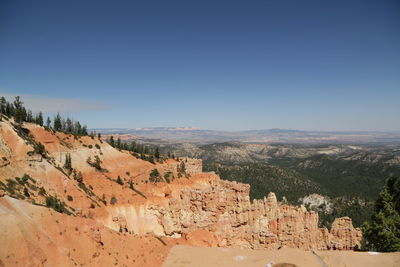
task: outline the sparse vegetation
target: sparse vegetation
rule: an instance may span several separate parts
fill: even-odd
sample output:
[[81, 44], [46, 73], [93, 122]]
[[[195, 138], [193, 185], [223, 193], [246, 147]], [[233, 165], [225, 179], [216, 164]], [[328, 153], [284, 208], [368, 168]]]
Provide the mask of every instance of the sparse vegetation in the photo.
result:
[[[19, 199], [31, 199], [31, 194], [30, 190], [35, 191], [38, 189], [35, 185], [36, 181], [27, 174], [23, 174], [25, 175], [21, 179], [20, 177], [16, 177], [13, 179], [6, 179], [6, 184], [2, 182], [0, 182], [0, 189], [6, 192], [12, 197]], [[40, 191], [39, 194], [40, 196]]]
[[130, 143], [126, 142], [123, 142], [119, 137], [116, 142], [114, 138], [115, 137], [111, 136], [110, 137], [107, 141], [111, 146], [120, 150], [126, 150], [131, 152], [132, 156], [153, 163], [159, 162], [163, 162], [167, 159], [172, 157], [169, 156], [160, 154], [159, 147], [154, 145], [150, 146], [148, 146], [131, 141]]
[[131, 180], [129, 183], [129, 188], [134, 191], [134, 192], [138, 194], [144, 198], [147, 199], [147, 197], [141, 192], [135, 188], [134, 189], [133, 183]]
[[[43, 126], [43, 115], [41, 111], [34, 116], [31, 110], [25, 108], [19, 96], [16, 96], [14, 102], [11, 103], [6, 100], [3, 95], [0, 99], [0, 114], [2, 114], [9, 117], [13, 117], [15, 122], [19, 125], [25, 122], [34, 123]], [[54, 118], [52, 127], [51, 123], [51, 119], [47, 117], [46, 124], [46, 129], [51, 130], [60, 131], [76, 135], [87, 135], [87, 126], [81, 126], [79, 121], [74, 121], [69, 118], [65, 119], [60, 116], [58, 113]]]
[[102, 168], [101, 163], [102, 163], [98, 155], [95, 155], [94, 161], [91, 160], [91, 157], [88, 157], [87, 162], [89, 165], [93, 167], [97, 170], [101, 172], [106, 172], [106, 170]]
[[118, 176], [116, 182], [121, 185], [123, 185], [123, 182], [120, 176]]
[[44, 157], [48, 156], [47, 155], [47, 151], [45, 149], [44, 145], [39, 142], [36, 142], [34, 146], [34, 152], [43, 156]]
[[191, 175], [186, 172], [186, 166], [184, 161], [181, 161], [177, 168], [178, 176], [178, 178], [184, 177], [189, 178], [190, 176]]
[[50, 208], [60, 213], [65, 213], [69, 215], [71, 214], [71, 212], [67, 210], [66, 206], [65, 208], [65, 203], [61, 201], [56, 197], [52, 196], [47, 196], [45, 200], [46, 203], [46, 207]]
[[41, 187], [39, 190], [38, 194], [42, 196], [45, 196], [46, 194], [46, 190], [43, 188], [45, 187]]
[[161, 182], [162, 180], [162, 178], [158, 170], [157, 169], [153, 169], [150, 174], [149, 181], [155, 183]]
[[100, 200], [102, 202], [103, 202], [104, 205], [107, 205], [107, 203], [106, 199], [105, 194], [103, 194]]
[[170, 183], [174, 178], [173, 173], [169, 171], [164, 174], [164, 178], [167, 183]]
[[65, 160], [64, 167], [68, 172], [70, 175], [73, 169], [72, 166], [72, 162], [70, 153], [67, 153], [66, 156]]

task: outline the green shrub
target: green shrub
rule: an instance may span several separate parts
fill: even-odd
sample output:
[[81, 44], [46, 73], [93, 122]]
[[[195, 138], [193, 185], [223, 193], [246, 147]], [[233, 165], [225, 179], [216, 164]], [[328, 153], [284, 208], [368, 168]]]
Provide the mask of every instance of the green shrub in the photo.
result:
[[65, 205], [66, 204], [55, 197], [53, 196], [47, 196], [45, 202], [46, 200], [46, 207], [50, 208], [60, 213], [72, 214], [66, 209]]
[[47, 153], [43, 144], [39, 142], [37, 142], [36, 144], [35, 142], [34, 148], [34, 152], [43, 156], [44, 157], [46, 157], [46, 153]]
[[162, 180], [161, 176], [158, 170], [157, 169], [153, 169], [150, 174], [149, 181], [154, 183], [161, 182]]
[[44, 187], [41, 187], [39, 190], [39, 195], [43, 196], [46, 195], [46, 191], [45, 191]]
[[30, 195], [28, 190], [25, 186], [24, 190], [24, 194], [26, 197], [30, 197]]
[[120, 176], [118, 176], [116, 182], [121, 185], [123, 185], [123, 182]]

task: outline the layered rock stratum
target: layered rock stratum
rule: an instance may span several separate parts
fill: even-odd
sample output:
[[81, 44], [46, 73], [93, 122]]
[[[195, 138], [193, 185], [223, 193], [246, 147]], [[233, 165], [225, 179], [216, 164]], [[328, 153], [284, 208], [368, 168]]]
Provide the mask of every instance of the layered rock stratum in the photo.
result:
[[[1, 241], [8, 246], [0, 250], [0, 263], [25, 262], [32, 260], [39, 264], [62, 265], [89, 264], [119, 262], [127, 265], [136, 264], [146, 265], [151, 259], [155, 265], [162, 263], [163, 256], [153, 258], [147, 251], [135, 256], [135, 262], [128, 256], [132, 243], [147, 242], [152, 250], [167, 251], [170, 246], [177, 243], [208, 246], [275, 249], [284, 247], [325, 250], [329, 249], [348, 250], [357, 247], [361, 239], [361, 231], [353, 227], [350, 217], [338, 218], [332, 223], [332, 229], [318, 228], [318, 214], [301, 206], [280, 205], [273, 193], [268, 193], [264, 199], [250, 201], [249, 197], [250, 185], [221, 180], [215, 173], [203, 173], [201, 160], [187, 158], [166, 160], [161, 163], [153, 163], [136, 158], [127, 151], [119, 151], [97, 137], [77, 136], [56, 132], [34, 124], [17, 125], [10, 119], [3, 116], [0, 125], [0, 211], [8, 219], [1, 221]], [[149, 182], [150, 173], [156, 168], [162, 176], [170, 175], [169, 183], [164, 177], [159, 183]], [[71, 157], [72, 169], [65, 167], [67, 154]], [[80, 251], [87, 249], [90, 253], [75, 255], [76, 249]], [[184, 175], [179, 172], [183, 161], [186, 167]], [[96, 168], [93, 163], [98, 157], [101, 168]], [[40, 206], [50, 207], [67, 214], [62, 214]], [[15, 253], [19, 243], [25, 247]], [[128, 253], [114, 251], [114, 246]], [[119, 176], [122, 182], [117, 182]]]

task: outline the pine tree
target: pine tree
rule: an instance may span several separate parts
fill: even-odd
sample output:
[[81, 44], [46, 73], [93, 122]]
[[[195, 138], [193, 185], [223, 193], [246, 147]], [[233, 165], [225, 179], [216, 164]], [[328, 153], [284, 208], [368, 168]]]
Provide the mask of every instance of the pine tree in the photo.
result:
[[4, 96], [3, 95], [0, 99], [0, 113], [6, 115], [6, 112], [7, 102]]
[[116, 182], [121, 185], [123, 185], [123, 182], [120, 176], [118, 176]]
[[8, 102], [7, 101], [6, 107], [6, 111], [5, 115], [8, 116], [13, 116], [14, 114], [14, 106]]
[[46, 123], [47, 128], [51, 128], [51, 120], [48, 116], [47, 118]]
[[69, 133], [73, 133], [73, 121], [69, 118], [67, 118], [66, 123], [66, 132]]
[[160, 154], [159, 149], [157, 146], [155, 153], [155, 158], [158, 160], [160, 158]]
[[93, 164], [94, 167], [98, 170], [102, 170], [101, 163], [101, 161], [98, 155], [95, 155], [95, 160]]
[[67, 153], [66, 156], [64, 166], [64, 168], [71, 172], [72, 170], [72, 162], [70, 153]]
[[66, 120], [63, 118], [61, 118], [61, 131], [66, 132], [67, 127], [66, 126]]
[[55, 131], [61, 131], [62, 129], [62, 122], [61, 117], [59, 113], [58, 112], [54, 119], [53, 127]]
[[40, 111], [37, 116], [35, 120], [36, 124], [40, 124], [38, 125], [43, 126], [43, 115], [41, 111]]
[[114, 138], [113, 136], [110, 136], [110, 138], [108, 142], [112, 147], [115, 147], [115, 143]]
[[29, 110], [27, 113], [26, 120], [28, 122], [34, 122], [32, 111]]
[[180, 164], [180, 172], [182, 173], [186, 173], [186, 167], [184, 162], [183, 160]]
[[387, 180], [386, 185], [380, 194], [378, 199], [375, 204], [375, 212], [371, 218], [371, 221], [363, 224], [363, 242], [366, 249], [386, 252], [400, 251], [400, 179], [392, 177]]
[[121, 141], [120, 137], [118, 137], [116, 147], [119, 149], [123, 148], [121, 146]]
[[87, 127], [85, 124], [82, 128], [81, 133], [80, 131], [80, 135], [84, 135], [84, 136], [88, 135], [87, 128]]
[[82, 127], [80, 123], [79, 122], [80, 121], [75, 122], [73, 135], [74, 134], [77, 135], [80, 135], [82, 131]]
[[25, 119], [24, 109], [23, 106], [23, 102], [21, 101], [19, 96], [16, 96], [13, 105], [14, 103], [14, 118], [17, 123], [22, 123]]

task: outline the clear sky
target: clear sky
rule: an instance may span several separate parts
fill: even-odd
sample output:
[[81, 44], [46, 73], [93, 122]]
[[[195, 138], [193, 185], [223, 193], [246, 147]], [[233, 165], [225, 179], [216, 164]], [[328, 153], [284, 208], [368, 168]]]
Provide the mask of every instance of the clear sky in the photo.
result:
[[232, 130], [278, 128], [316, 130], [400, 130], [400, 1], [319, 1], [278, 0], [274, 1], [165, 1], [80, 1], [0, 0], [0, 92], [10, 97], [16, 94], [23, 95], [23, 100], [34, 109], [41, 109], [49, 113], [59, 111], [87, 123], [89, 127], [126, 127], [195, 126], [208, 129]]

